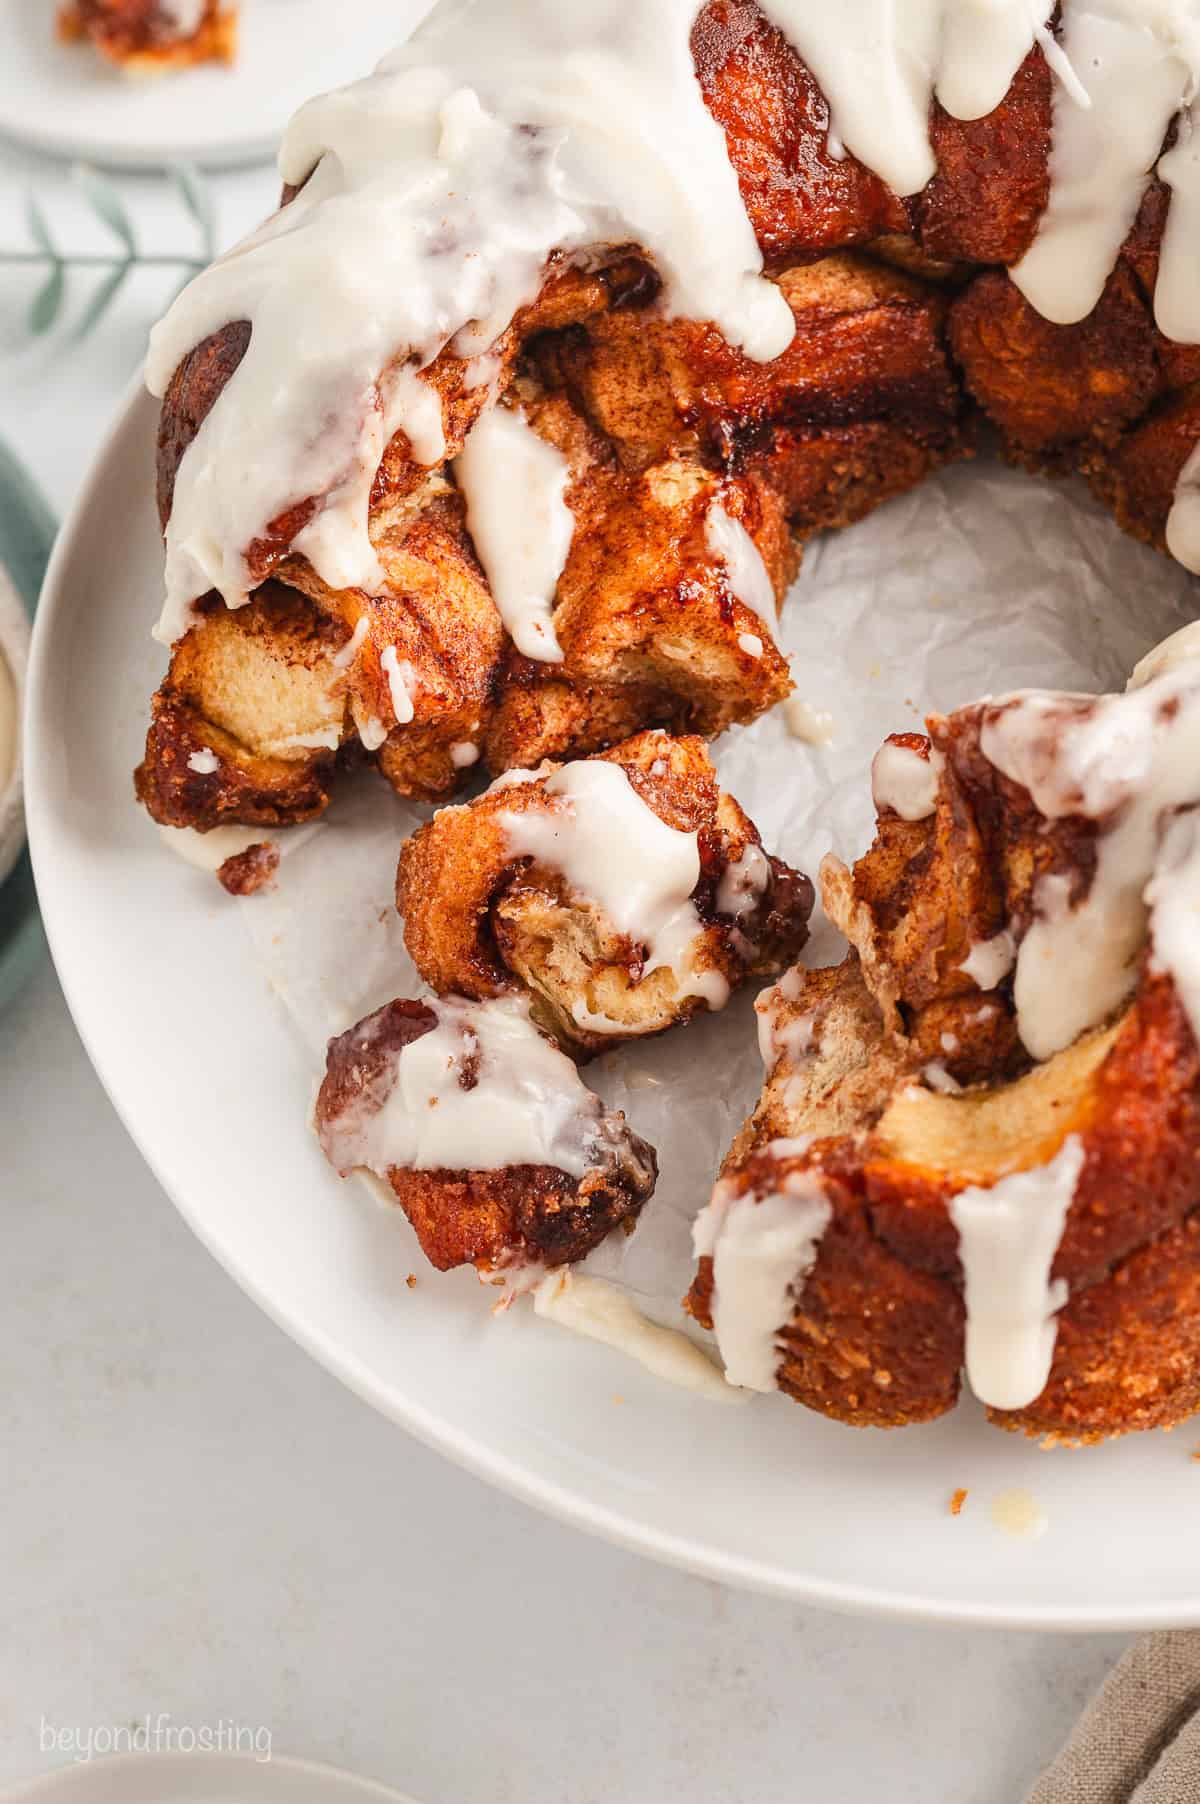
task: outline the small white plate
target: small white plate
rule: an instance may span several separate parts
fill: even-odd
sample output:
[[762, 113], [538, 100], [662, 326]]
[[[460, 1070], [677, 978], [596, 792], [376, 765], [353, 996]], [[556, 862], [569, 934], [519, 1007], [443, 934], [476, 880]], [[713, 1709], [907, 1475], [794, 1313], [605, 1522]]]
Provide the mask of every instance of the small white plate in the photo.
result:
[[[4, 1804], [414, 1804], [412, 1800], [384, 1786], [318, 1763], [250, 1754], [137, 1752], [110, 1758], [82, 1758], [74, 1749], [64, 1751], [71, 1763], [1, 1794]], [[121, 1726], [126, 1734], [137, 1730], [151, 1736], [229, 1732], [230, 1724], [191, 1725], [151, 1715], [143, 1724]]]
[[232, 69], [213, 64], [153, 78], [126, 78], [83, 44], [62, 44], [55, 38], [53, 0], [0, 0], [0, 132], [37, 150], [119, 168], [157, 168], [175, 160], [212, 168], [270, 159], [293, 111], [314, 93], [363, 76], [428, 12], [431, 0], [307, 0], [242, 0], [239, 55]]
[[[619, 1543], [716, 1579], [832, 1606], [954, 1622], [1091, 1630], [1200, 1624], [1200, 1467], [1189, 1456], [1200, 1430], [1134, 1437], [1082, 1453], [1046, 1453], [1027, 1440], [994, 1431], [969, 1401], [935, 1424], [888, 1433], [845, 1428], [773, 1396], [726, 1408], [669, 1387], [604, 1347], [572, 1337], [521, 1307], [494, 1321], [471, 1272], [437, 1278], [421, 1260], [407, 1222], [333, 1176], [306, 1127], [314, 1064], [271, 993], [240, 918], [207, 877], [164, 855], [159, 837], [133, 803], [130, 773], [142, 752], [149, 699], [164, 662], [148, 631], [161, 589], [162, 548], [151, 499], [156, 406], [136, 393], [119, 418], [59, 538], [41, 602], [27, 680], [27, 816], [45, 923], [61, 981], [90, 1056], [140, 1150], [201, 1240], [275, 1320], [357, 1392], [443, 1453], [528, 1502]], [[1049, 1526], [1039, 1540], [1001, 1534], [990, 1508], [1003, 1493], [1031, 1491]], [[953, 476], [961, 506], [1008, 477], [982, 464]], [[955, 1519], [947, 1506], [957, 1487], [969, 1490], [968, 1507]], [[1053, 622], [1045, 623], [1030, 655], [1048, 653]], [[1116, 530], [1097, 519], [1093, 536], [1107, 547]]]

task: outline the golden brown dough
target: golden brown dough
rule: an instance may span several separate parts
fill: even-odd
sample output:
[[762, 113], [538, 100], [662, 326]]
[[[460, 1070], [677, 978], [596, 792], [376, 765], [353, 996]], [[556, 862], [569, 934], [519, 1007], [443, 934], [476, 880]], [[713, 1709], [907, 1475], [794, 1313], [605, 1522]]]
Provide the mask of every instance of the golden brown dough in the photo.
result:
[[517, 990], [530, 995], [534, 1019], [578, 1057], [604, 1050], [628, 1038], [661, 1032], [704, 1008], [746, 979], [780, 970], [804, 945], [813, 899], [810, 881], [762, 852], [757, 831], [732, 798], [721, 791], [702, 742], [648, 731], [602, 755], [599, 761], [619, 766], [642, 803], [670, 828], [698, 836], [699, 877], [691, 896], [696, 918], [685, 962], [646, 969], [646, 947], [621, 933], [599, 903], [571, 888], [559, 869], [513, 850], [511, 821], [560, 819], [570, 804], [546, 791], [547, 770], [534, 780], [502, 785], [468, 804], [443, 809], [401, 849], [396, 904], [404, 918], [406, 944], [422, 978], [435, 990], [482, 999]]
[[[547, 1164], [510, 1164], [491, 1169], [418, 1168], [377, 1154], [364, 1137], [397, 1088], [400, 1059], [407, 1048], [439, 1026], [439, 1004], [396, 1000], [329, 1042], [326, 1072], [315, 1107], [315, 1127], [326, 1155], [344, 1177], [351, 1169], [370, 1170], [387, 1183], [413, 1225], [426, 1256], [439, 1271], [473, 1263], [483, 1276], [542, 1266], [554, 1267], [581, 1259], [616, 1228], [630, 1230], [656, 1182], [654, 1149], [629, 1130], [621, 1113], [606, 1113], [576, 1079], [588, 1164], [581, 1177]], [[466, 1093], [487, 1078], [467, 1014], [452, 1041], [459, 1090]]]

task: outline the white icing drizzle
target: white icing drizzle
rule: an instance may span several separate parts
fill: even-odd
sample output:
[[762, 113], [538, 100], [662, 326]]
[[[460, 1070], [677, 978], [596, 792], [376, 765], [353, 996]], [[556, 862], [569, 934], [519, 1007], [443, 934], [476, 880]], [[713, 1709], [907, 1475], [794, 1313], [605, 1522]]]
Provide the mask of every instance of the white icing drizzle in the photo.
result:
[[1149, 908], [1152, 948], [1151, 969], [1171, 975], [1195, 1037], [1200, 1042], [1200, 816], [1195, 809], [1172, 817], [1164, 832], [1154, 875], [1146, 889], [1144, 899]]
[[1085, 1156], [1081, 1140], [1072, 1134], [1047, 1165], [1006, 1175], [991, 1187], [969, 1187], [951, 1201], [950, 1214], [958, 1231], [966, 1310], [966, 1371], [971, 1388], [984, 1403], [998, 1409], [1019, 1409], [1031, 1403], [1042, 1391], [1049, 1375], [1057, 1333], [1056, 1315], [1068, 1298], [1063, 1280], [1050, 1281], [1050, 1274]]
[[961, 961], [959, 968], [974, 981], [981, 991], [994, 990], [1011, 971], [1016, 959], [1016, 941], [1011, 931], [1004, 929], [988, 939], [974, 943], [967, 957]]
[[758, 1392], [777, 1389], [778, 1334], [790, 1321], [803, 1284], [815, 1264], [821, 1238], [833, 1213], [818, 1173], [800, 1170], [785, 1175], [779, 1188], [760, 1197], [751, 1191], [737, 1195], [730, 1179], [720, 1182], [692, 1227], [695, 1257], [711, 1256], [713, 1262], [712, 1320], [729, 1382]]
[[563, 1269], [549, 1273], [534, 1289], [534, 1311], [540, 1316], [626, 1354], [659, 1378], [717, 1402], [737, 1401], [738, 1394], [703, 1351], [682, 1333], [649, 1321], [624, 1292], [605, 1280]]
[[705, 539], [710, 553], [725, 564], [730, 589], [735, 598], [753, 612], [763, 623], [770, 641], [774, 644], [777, 628], [777, 605], [774, 587], [759, 549], [741, 521], [731, 516], [719, 502], [714, 502], [708, 509], [705, 520]]
[[948, 1071], [941, 1060], [931, 1060], [922, 1069], [922, 1076], [928, 1088], [942, 1094], [961, 1094], [963, 1087]]
[[[339, 1172], [363, 1169], [385, 1178], [390, 1168], [496, 1170], [525, 1163], [552, 1167], [576, 1178], [611, 1159], [601, 1101], [584, 1085], [573, 1062], [531, 1024], [526, 998], [503, 997], [479, 1004], [448, 997], [427, 1002], [438, 1018], [435, 1027], [398, 1051], [344, 1111], [321, 1127], [322, 1146]], [[371, 1016], [357, 1029], [367, 1056], [380, 1030], [379, 1017]]]
[[511, 854], [532, 856], [538, 863], [561, 874], [573, 891], [596, 904], [618, 931], [645, 950], [644, 973], [670, 967], [680, 996], [700, 996], [715, 1010], [728, 1000], [729, 984], [719, 971], [693, 969], [693, 958], [704, 929], [691, 898], [701, 875], [697, 835], [669, 827], [637, 793], [620, 764], [591, 759], [565, 764], [545, 780], [545, 794], [556, 804], [548, 809], [503, 814], [499, 817]]
[[1190, 660], [1200, 658], [1200, 621], [1191, 621], [1146, 653], [1134, 668], [1126, 687], [1131, 690], [1141, 687], [1153, 678], [1178, 667]]
[[359, 618], [350, 637], [332, 659], [333, 667], [340, 672], [348, 668], [356, 656], [369, 631], [370, 619], [368, 613], [363, 613]]
[[1165, 529], [1165, 537], [1168, 550], [1175, 559], [1187, 569], [1200, 573], [1200, 440], [1181, 467]]
[[792, 695], [782, 705], [783, 718], [789, 734], [795, 739], [815, 747], [830, 744], [834, 737], [835, 718], [832, 712], [818, 708], [798, 695]]
[[293, 543], [332, 588], [379, 589], [384, 578], [366, 529], [371, 484], [386, 442], [403, 429], [419, 463], [437, 463], [445, 448], [439, 397], [419, 376], [448, 343], [467, 358], [488, 351], [519, 308], [537, 295], [549, 254], [636, 243], [646, 248], [663, 279], [667, 310], [715, 322], [728, 340], [760, 360], [778, 355], [794, 336], [794, 318], [779, 289], [767, 280], [721, 129], [704, 105], [689, 46], [699, 0], [664, 0], [631, 9], [624, 0], [446, 0], [371, 78], [302, 107], [286, 133], [279, 161], [284, 180], [304, 186], [291, 203], [190, 284], [152, 335], [147, 382], [161, 396], [184, 355], [232, 320], [252, 322], [250, 346], [180, 463], [167, 536], [167, 600], [158, 632], [169, 643], [187, 627], [194, 598], [215, 587], [231, 607], [248, 599], [247, 547], [289, 506], [314, 497], [318, 511]]
[[928, 128], [933, 94], [950, 114], [962, 119], [982, 118], [999, 104], [1036, 38], [1046, 43], [1045, 27], [1053, 0], [838, 0], [836, 5], [813, 4], [813, 0], [759, 0], [763, 10], [791, 42], [818, 81], [830, 107], [830, 139], [853, 154], [902, 197], [920, 192], [937, 170]]
[[757, 906], [769, 882], [770, 868], [768, 859], [761, 846], [749, 841], [738, 859], [726, 865], [717, 888], [716, 905], [718, 912], [739, 920]]
[[220, 761], [210, 747], [205, 747], [190, 754], [187, 761], [188, 768], [196, 774], [205, 775], [215, 774], [220, 769]]
[[157, 829], [162, 842], [186, 863], [199, 870], [215, 873], [226, 860], [242, 853], [257, 844], [275, 845], [282, 857], [298, 849], [319, 831], [321, 822], [313, 822], [303, 827], [292, 828], [276, 837], [265, 827], [223, 826], [202, 833], [192, 828], [176, 828], [160, 825]]
[[[769, 1074], [783, 1052], [791, 1050], [792, 1042], [788, 1037], [799, 1024], [795, 1022], [784, 1028], [779, 1028], [777, 1019], [781, 1003], [798, 999], [801, 993], [804, 976], [803, 967], [793, 966], [773, 985], [764, 990], [756, 997], [754, 1005], [757, 1018], [758, 1047], [764, 1068]], [[807, 1050], [811, 1042], [812, 1017], [804, 1016], [800, 1021], [808, 1024], [809, 1037], [800, 1050]]]
[[197, 32], [206, 15], [208, 0], [170, 0], [164, 9], [171, 24], [181, 36], [192, 36]]
[[[1200, 117], [1194, 102], [1179, 115], [1176, 142], [1158, 161], [1157, 175], [1172, 191], [1159, 258], [1154, 299], [1155, 321], [1166, 336], [1180, 343], [1195, 343], [1200, 336], [1200, 322], [1197, 318], [1196, 295], [1200, 277]], [[1194, 37], [1190, 50], [1191, 86], [1195, 86], [1197, 70], [1196, 44]]]
[[763, 641], [758, 635], [743, 633], [738, 636], [738, 646], [746, 655], [758, 659], [763, 655], [764, 647]]
[[364, 749], [369, 752], [378, 749], [388, 739], [388, 729], [379, 718], [373, 715], [365, 717], [352, 699], [351, 711], [357, 733]]
[[464, 769], [473, 766], [478, 760], [480, 756], [479, 748], [474, 744], [465, 741], [452, 744], [450, 751], [451, 765], [456, 769]]
[[[1020, 1037], [1034, 1058], [1045, 1059], [1105, 1017], [1124, 1000], [1137, 979], [1137, 958], [1147, 934], [1147, 884], [1155, 877], [1155, 907], [1164, 920], [1175, 919], [1173, 897], [1186, 912], [1192, 893], [1193, 867], [1187, 858], [1175, 868], [1159, 864], [1163, 833], [1172, 812], [1200, 805], [1200, 659], [1188, 658], [1123, 695], [1084, 697], [1029, 690], [996, 703], [984, 717], [979, 744], [988, 761], [1028, 791], [1041, 814], [1052, 820], [1075, 814], [1103, 823], [1097, 835], [1095, 873], [1085, 896], [1072, 902], [1072, 880], [1056, 873], [1041, 878], [1034, 895], [1035, 916], [1018, 949], [1014, 993]], [[1156, 955], [1167, 969], [1174, 935]]]
[[[1049, 201], [1029, 250], [1011, 271], [1012, 279], [1039, 313], [1057, 324], [1073, 323], [1086, 317], [1098, 301], [1135, 216], [1170, 122], [1192, 95], [1200, 65], [1200, 9], [1194, 0], [1071, 0], [1063, 9], [1061, 47], [1083, 92], [1076, 94], [1060, 83], [1054, 89]], [[1177, 246], [1159, 302], [1188, 341], [1200, 336], [1200, 307], [1194, 286], [1183, 290]], [[1185, 157], [1168, 163], [1167, 171], [1185, 195], [1184, 216], [1200, 201], [1195, 171]]]
[[410, 723], [414, 717], [414, 706], [411, 689], [415, 682], [415, 676], [411, 664], [399, 660], [396, 646], [388, 645], [381, 654], [381, 666], [387, 679], [390, 697], [397, 724], [402, 725]]
[[885, 741], [873, 758], [871, 773], [873, 801], [877, 810], [889, 809], [902, 819], [911, 822], [926, 818], [935, 812], [939, 780], [944, 761], [941, 754], [931, 748], [927, 757], [913, 748]]
[[564, 658], [553, 625], [554, 596], [573, 541], [574, 517], [565, 500], [571, 472], [565, 456], [535, 433], [520, 409], [499, 406], [485, 412], [475, 424], [453, 469], [466, 502], [468, 526], [499, 614], [518, 651], [536, 661], [558, 663]]

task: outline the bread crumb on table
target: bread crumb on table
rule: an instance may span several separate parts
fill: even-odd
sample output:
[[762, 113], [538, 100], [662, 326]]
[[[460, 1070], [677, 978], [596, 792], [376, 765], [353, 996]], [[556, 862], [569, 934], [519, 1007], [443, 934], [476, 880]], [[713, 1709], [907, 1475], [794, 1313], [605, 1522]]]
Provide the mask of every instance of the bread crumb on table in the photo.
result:
[[949, 1499], [949, 1511], [952, 1516], [958, 1517], [962, 1512], [968, 1493], [965, 1488], [956, 1488]]

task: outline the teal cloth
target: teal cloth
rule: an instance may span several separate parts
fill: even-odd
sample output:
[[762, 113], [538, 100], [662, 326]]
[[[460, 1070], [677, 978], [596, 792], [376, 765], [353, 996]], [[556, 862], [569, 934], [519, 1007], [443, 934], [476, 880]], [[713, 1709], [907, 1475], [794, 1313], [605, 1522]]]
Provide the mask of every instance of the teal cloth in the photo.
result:
[[[54, 518], [38, 487], [10, 449], [0, 439], [0, 559], [33, 617], [56, 530]], [[39, 919], [31, 865], [27, 850], [0, 889], [0, 1012], [7, 1006], [44, 954], [45, 944]]]

